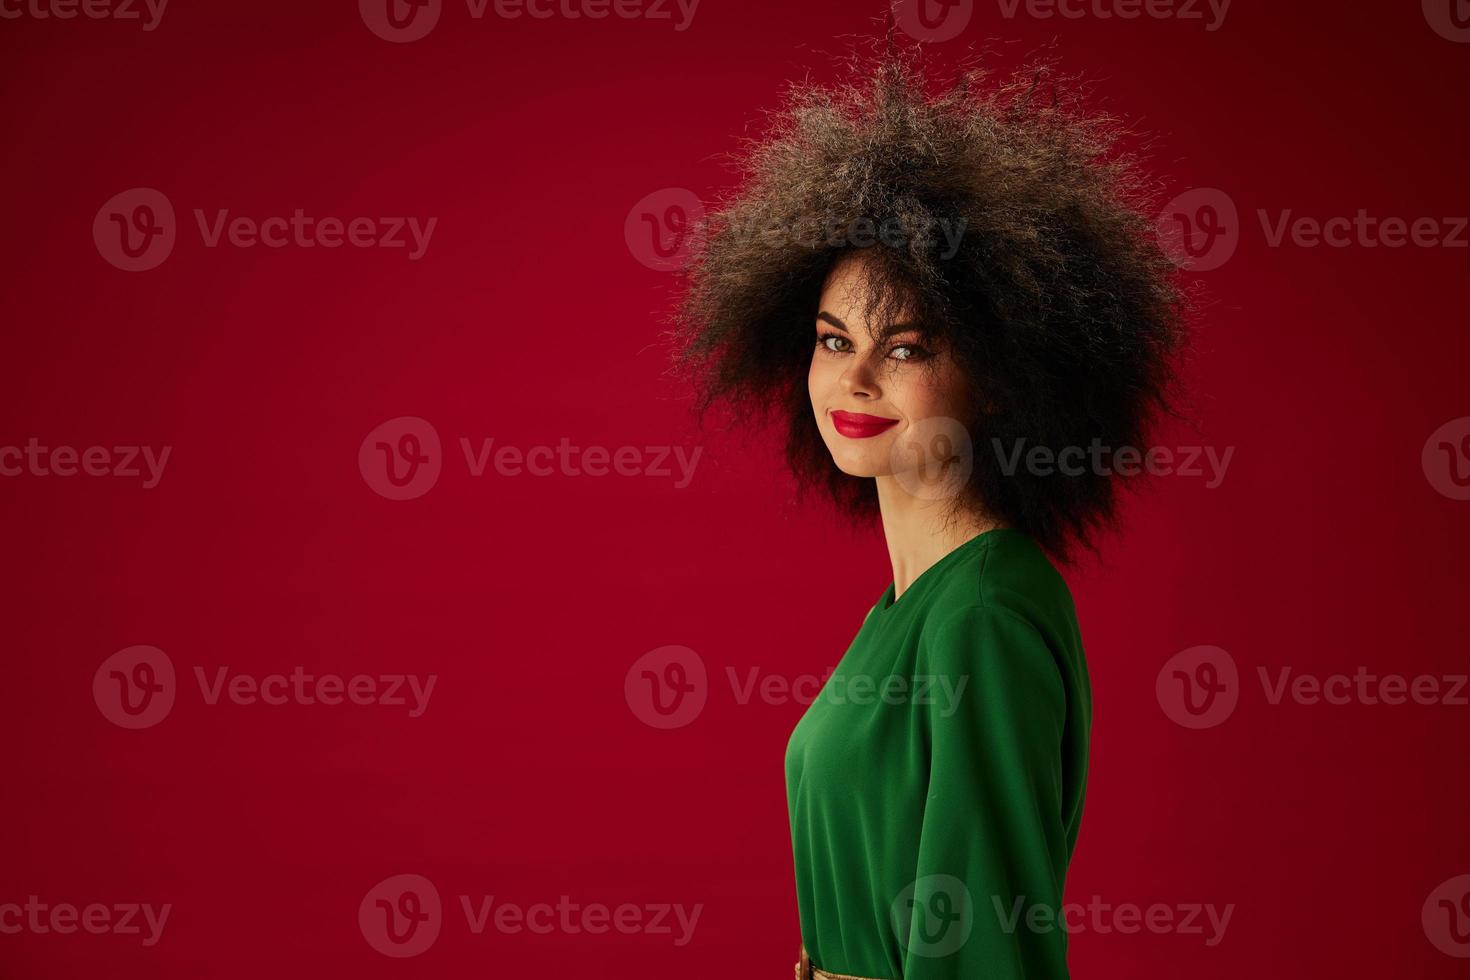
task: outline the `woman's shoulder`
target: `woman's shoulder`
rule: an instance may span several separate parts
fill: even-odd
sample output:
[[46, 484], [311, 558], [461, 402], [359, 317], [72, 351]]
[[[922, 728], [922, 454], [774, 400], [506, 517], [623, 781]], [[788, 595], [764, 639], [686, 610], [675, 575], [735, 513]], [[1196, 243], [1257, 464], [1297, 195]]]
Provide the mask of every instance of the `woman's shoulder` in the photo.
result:
[[986, 533], [988, 540], [948, 575], [935, 592], [920, 633], [922, 660], [934, 670], [971, 669], [989, 673], [1035, 675], [1051, 688], [1063, 677], [1084, 685], [1088, 670], [1070, 587], [1042, 548], [1025, 532], [1005, 529]]
[[1043, 632], [1070, 632], [1075, 628], [1076, 612], [1070, 588], [1056, 566], [1032, 537], [1017, 529], [1005, 528], [986, 532], [982, 546], [945, 581], [935, 597], [933, 613], [941, 621], [959, 616], [982, 619], [990, 615], [1022, 618]]
[[1090, 681], [1071, 591], [1063, 577], [1040, 546], [1022, 531], [990, 532], [991, 539], [951, 573], [937, 590], [920, 632], [918, 662], [924, 671], [970, 678], [975, 698], [1008, 700], [1027, 705], [1026, 717], [1051, 724], [1074, 715], [1090, 718]]

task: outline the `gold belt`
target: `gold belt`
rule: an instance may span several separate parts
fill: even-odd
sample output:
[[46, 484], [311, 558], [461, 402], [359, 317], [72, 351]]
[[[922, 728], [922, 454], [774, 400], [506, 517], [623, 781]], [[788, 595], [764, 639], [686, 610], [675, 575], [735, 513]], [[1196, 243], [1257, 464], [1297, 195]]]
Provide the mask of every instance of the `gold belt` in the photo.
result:
[[831, 973], [814, 967], [803, 944], [800, 950], [799, 959], [795, 968], [795, 974], [796, 980], [869, 980], [869, 978], [856, 977], [852, 975]]

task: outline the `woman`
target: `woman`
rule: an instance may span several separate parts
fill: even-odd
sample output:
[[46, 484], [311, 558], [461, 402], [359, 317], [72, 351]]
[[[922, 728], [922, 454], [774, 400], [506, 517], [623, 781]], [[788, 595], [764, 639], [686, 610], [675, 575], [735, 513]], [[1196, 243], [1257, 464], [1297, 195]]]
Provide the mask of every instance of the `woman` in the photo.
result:
[[1116, 149], [1116, 121], [1060, 103], [1046, 64], [994, 85], [972, 68], [951, 86], [934, 85], [915, 54], [890, 50], [856, 81], [829, 88], [798, 84], [767, 136], [751, 145], [742, 189], [716, 213], [697, 251], [675, 332], [682, 363], [701, 389], [700, 410], [722, 401], [787, 427], [787, 458], [801, 488], [820, 490], [855, 520], [878, 519], [894, 575], [788, 742], [786, 769], [802, 946], [797, 976], [914, 980], [1066, 977], [1067, 940], [1060, 903], [1083, 812], [1092, 707], [1086, 662], [1071, 596], [1055, 566], [1113, 522], [1118, 488], [1112, 453], [1143, 446], [1155, 416], [1168, 411], [1188, 303], [1155, 236], [1136, 163]]

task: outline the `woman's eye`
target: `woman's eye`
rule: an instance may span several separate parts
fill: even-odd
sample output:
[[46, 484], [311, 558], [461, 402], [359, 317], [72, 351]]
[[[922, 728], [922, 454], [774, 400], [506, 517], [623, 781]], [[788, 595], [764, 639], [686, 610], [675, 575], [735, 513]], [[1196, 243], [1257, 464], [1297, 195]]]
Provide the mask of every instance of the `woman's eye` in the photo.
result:
[[[917, 343], [893, 345], [887, 356], [896, 361], [902, 362], [922, 360], [929, 356], [929, 352]], [[849, 339], [835, 334], [818, 334], [816, 339], [818, 345], [833, 353], [852, 353], [852, 344]]]

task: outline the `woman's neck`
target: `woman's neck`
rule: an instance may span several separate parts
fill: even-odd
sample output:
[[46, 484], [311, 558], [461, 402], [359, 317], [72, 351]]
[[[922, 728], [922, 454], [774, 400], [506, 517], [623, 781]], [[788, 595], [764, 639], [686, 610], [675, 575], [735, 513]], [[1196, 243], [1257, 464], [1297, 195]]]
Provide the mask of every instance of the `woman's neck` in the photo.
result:
[[925, 500], [913, 495], [890, 476], [876, 478], [882, 525], [893, 571], [895, 602], [921, 574], [956, 548], [980, 534], [1004, 525], [989, 517], [966, 512], [950, 513], [951, 500]]

